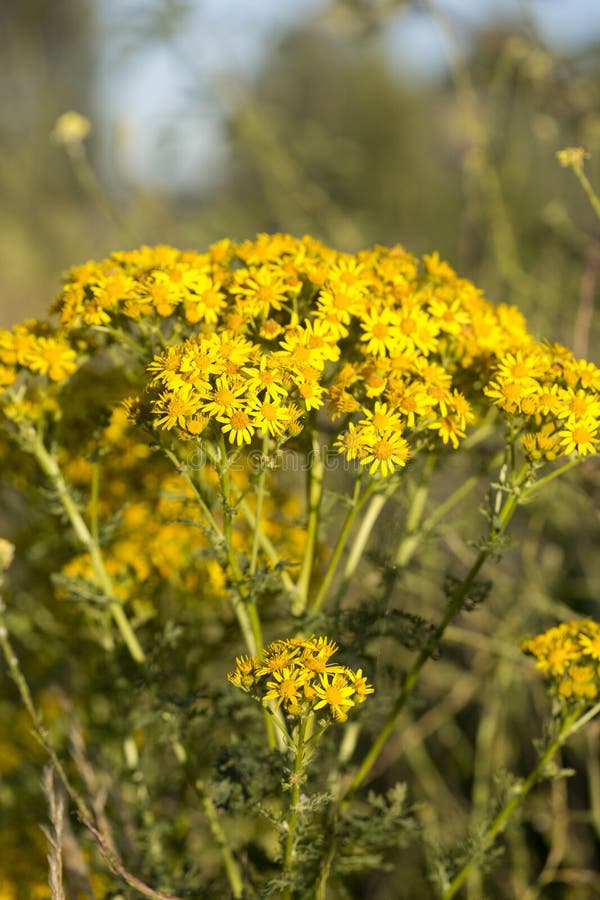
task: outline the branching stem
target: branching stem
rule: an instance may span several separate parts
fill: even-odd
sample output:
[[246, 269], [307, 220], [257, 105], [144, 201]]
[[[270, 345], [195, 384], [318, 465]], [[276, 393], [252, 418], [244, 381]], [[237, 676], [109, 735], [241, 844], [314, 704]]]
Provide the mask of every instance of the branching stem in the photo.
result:
[[501, 509], [493, 519], [487, 541], [478, 554], [465, 578], [456, 588], [448, 604], [444, 617], [420, 651], [406, 676], [400, 693], [389, 715], [362, 762], [342, 801], [344, 805], [348, 803], [362, 784], [376, 761], [393, 730], [398, 719], [408, 699], [412, 695], [423, 667], [427, 661], [436, 651], [448, 626], [460, 611], [482, 566], [493, 553], [493, 541], [504, 533], [521, 499], [521, 487], [528, 474], [528, 467], [524, 466], [514, 481], [512, 490], [507, 496]]
[[350, 507], [343, 524], [326, 572], [316, 595], [310, 606], [311, 612], [317, 612], [321, 607], [326, 597], [329, 588], [336, 573], [354, 524], [359, 513], [368, 499], [372, 496], [377, 487], [377, 482], [372, 479], [361, 496], [360, 493], [360, 481], [357, 479]]
[[[515, 810], [521, 805], [531, 791], [543, 778], [549, 762], [557, 751], [580, 726], [578, 721], [585, 707], [579, 705], [566, 715], [565, 715], [555, 736], [548, 744], [535, 767], [526, 779], [513, 794], [491, 823], [477, 847], [477, 853], [478, 857], [491, 847], [498, 835], [502, 833]], [[456, 894], [477, 863], [472, 857], [462, 867], [453, 879], [442, 896], [442, 900], [451, 900]]]
[[[28, 435], [28, 444], [41, 469], [51, 482], [77, 538], [83, 545], [90, 556], [96, 581], [106, 597], [109, 610], [133, 659], [140, 664], [144, 663], [145, 655], [120, 601], [116, 596], [111, 579], [106, 569], [97, 537], [88, 527], [76, 503], [71, 495], [67, 484], [56, 459], [46, 448], [40, 435], [36, 432], [33, 436]], [[97, 531], [97, 524], [92, 527]]]

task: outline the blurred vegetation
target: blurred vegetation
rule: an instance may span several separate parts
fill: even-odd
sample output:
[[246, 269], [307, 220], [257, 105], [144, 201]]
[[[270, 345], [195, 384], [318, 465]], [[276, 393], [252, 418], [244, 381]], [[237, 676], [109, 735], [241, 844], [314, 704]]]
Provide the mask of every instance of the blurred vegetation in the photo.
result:
[[[597, 189], [600, 185], [600, 41], [562, 55], [547, 46], [531, 21], [490, 23], [479, 33], [458, 33], [435, 2], [419, 7], [443, 34], [449, 65], [418, 77], [396, 64], [390, 35], [414, 9], [411, 3], [344, 0], [322, 3], [315, 14], [268, 46], [252, 76], [226, 61], [210, 83], [184, 46], [192, 6], [171, 2], [121, 7], [108, 33], [99, 6], [88, 0], [5, 0], [0, 9], [0, 106], [0, 326], [46, 311], [67, 266], [141, 243], [203, 248], [222, 237], [244, 239], [264, 230], [309, 233], [343, 250], [398, 242], [417, 254], [435, 250], [494, 300], [518, 304], [536, 336], [562, 341], [580, 356], [599, 359], [600, 225], [573, 173], [558, 166], [556, 150], [580, 144], [591, 154], [585, 169]], [[514, 548], [492, 574], [495, 589], [488, 601], [450, 630], [443, 658], [430, 668], [413, 720], [403, 722], [404, 760], [397, 773], [415, 785], [412, 799], [424, 802], [426, 827], [441, 840], [458, 840], [488, 807], [498, 771], [526, 767], [547, 701], [542, 688], [519, 658], [515, 637], [574, 614], [598, 617], [600, 570], [599, 466], [594, 458], [522, 515]], [[57, 617], [49, 591], [42, 604], [27, 579], [46, 580], [49, 549], [36, 547], [34, 537], [47, 512], [22, 508], [22, 497], [3, 487], [1, 498], [13, 524], [9, 537], [34, 546], [29, 575], [18, 573], [16, 633], [40, 704], [56, 727], [58, 744], [80, 746], [82, 772], [88, 751], [101, 771], [118, 775], [94, 790], [108, 792], [130, 860], [141, 860], [141, 848], [128, 844], [133, 818], [151, 833], [153, 811], [144, 785], [170, 792], [171, 810], [186, 791], [182, 781], [167, 787], [159, 764], [163, 735], [155, 728], [147, 761], [122, 757], [128, 730], [163, 720], [165, 731], [186, 728], [189, 740], [204, 741], [203, 685], [179, 672], [172, 651], [178, 639], [165, 627], [144, 692], [123, 659], [92, 652], [86, 672], [69, 653], [71, 609]], [[201, 130], [208, 110], [221, 129], [222, 155], [215, 172], [172, 190], [133, 179], [120, 136], [102, 130], [107, 119], [96, 80], [103, 40], [119, 42], [116, 70], [159, 45], [186, 70], [185, 117]], [[570, 781], [553, 783], [534, 797], [526, 820], [507, 835], [503, 878], [493, 897], [583, 900], [600, 895], [600, 777], [597, 756], [598, 726], [594, 724], [562, 761], [578, 772]], [[44, 894], [46, 845], [38, 824], [48, 816], [38, 777], [44, 754], [34, 741], [13, 689], [3, 678], [0, 705], [0, 899]], [[477, 534], [478, 496], [461, 510], [461, 531], [448, 533], [403, 583], [407, 610], [418, 611], [424, 584], [451, 559], [465, 561], [471, 550], [463, 534]], [[55, 121], [68, 108], [91, 118], [87, 176], [51, 138]], [[358, 878], [349, 890], [352, 898], [403, 896], [426, 900], [430, 887], [398, 895], [398, 872]], [[184, 827], [182, 810], [154, 833], [176, 856]], [[403, 856], [402, 885], [419, 882], [423, 859]], [[132, 896], [92, 870], [97, 896]], [[74, 704], [87, 727], [90, 751], [76, 728], [66, 735]], [[147, 877], [163, 873], [161, 855], [150, 845]], [[165, 171], [174, 165], [167, 126], [163, 151]], [[213, 33], [197, 29], [197, 57]], [[203, 827], [198, 825], [198, 855], [208, 858]], [[392, 514], [380, 536], [384, 560]], [[469, 886], [469, 900], [484, 896], [476, 880]], [[81, 861], [82, 884], [90, 884], [88, 859]], [[230, 661], [215, 662], [220, 679]], [[526, 888], [539, 877], [538, 894]], [[116, 691], [115, 712], [106, 699]]]

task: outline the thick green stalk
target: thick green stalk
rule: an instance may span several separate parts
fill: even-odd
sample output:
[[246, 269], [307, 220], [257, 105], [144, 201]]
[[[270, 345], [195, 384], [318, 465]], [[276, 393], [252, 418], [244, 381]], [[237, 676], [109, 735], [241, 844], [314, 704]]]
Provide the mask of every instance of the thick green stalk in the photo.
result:
[[[504, 829], [513, 813], [523, 802], [535, 785], [544, 777], [544, 773], [549, 762], [556, 752], [576, 729], [577, 721], [584, 708], [579, 706], [563, 719], [557, 734], [549, 744], [531, 773], [497, 815], [486, 831], [481, 842], [477, 846], [478, 855], [482, 854], [492, 846], [496, 838]], [[442, 900], [452, 900], [476, 864], [472, 858], [464, 864], [443, 894]]]
[[253, 535], [253, 539], [249, 572], [252, 577], [255, 574], [257, 566], [261, 532], [260, 525], [265, 494], [265, 485], [267, 469], [265, 463], [268, 456], [269, 438], [268, 433], [265, 433], [263, 440], [263, 448], [262, 452], [263, 458], [262, 467], [259, 474], [256, 492], [256, 508]]
[[299, 616], [306, 610], [308, 603], [308, 595], [314, 564], [320, 518], [324, 471], [324, 467], [318, 435], [315, 430], [313, 434], [308, 473], [307, 498], [307, 532], [304, 556], [296, 588], [296, 594], [292, 606], [292, 613]]
[[40, 436], [36, 433], [28, 442], [33, 454], [42, 470], [51, 482], [65, 511], [77, 538], [84, 546], [90, 556], [96, 582], [107, 598], [109, 610], [133, 659], [140, 664], [145, 661], [145, 654], [129, 621], [120, 601], [115, 594], [112, 582], [104, 564], [98, 541], [89, 529], [69, 491], [66, 481], [54, 456], [48, 452]]
[[396, 567], [403, 568], [408, 564], [422, 536], [420, 525], [425, 508], [436, 458], [434, 454], [430, 454], [426, 459], [424, 468], [410, 507], [407, 517], [405, 531], [397, 551], [394, 563]]
[[384, 491], [373, 496], [356, 532], [344, 568], [334, 603], [335, 610], [338, 612], [357, 567], [362, 557], [372, 531], [382, 510], [390, 496], [395, 491], [397, 486], [396, 482], [391, 482]]
[[366, 502], [376, 489], [377, 484], [376, 480], [371, 480], [364, 492], [360, 497], [360, 482], [357, 479], [351, 504], [343, 524], [325, 575], [321, 583], [320, 588], [310, 606], [312, 613], [320, 610], [336, 572], [358, 514]]

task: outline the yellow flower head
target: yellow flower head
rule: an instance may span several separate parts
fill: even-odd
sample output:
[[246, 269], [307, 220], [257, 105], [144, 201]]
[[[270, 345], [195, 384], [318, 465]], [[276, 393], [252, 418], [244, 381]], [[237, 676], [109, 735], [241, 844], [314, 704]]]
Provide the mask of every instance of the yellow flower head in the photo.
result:
[[600, 695], [600, 625], [591, 619], [571, 621], [552, 628], [541, 634], [525, 640], [521, 644], [521, 649], [536, 659], [536, 667], [540, 669], [548, 680], [550, 693], [566, 699], [596, 701]]
[[557, 151], [556, 156], [561, 166], [566, 168], [581, 169], [583, 166], [585, 159], [589, 158], [589, 153], [587, 153], [583, 147], [570, 147]]
[[74, 111], [68, 111], [59, 116], [56, 122], [52, 133], [52, 137], [55, 142], [64, 146], [71, 146], [81, 144], [91, 131], [91, 124], [89, 120], [81, 114]]
[[[138, 366], [140, 352], [145, 372], [133, 389], [147, 398], [138, 423], [189, 441], [224, 441], [230, 455], [243, 456], [263, 441], [278, 446], [294, 440], [294, 451], [310, 446], [310, 440], [295, 441], [304, 429], [320, 429], [348, 463], [355, 460], [365, 476], [389, 478], [423, 448], [451, 453], [463, 446], [471, 426], [496, 408], [520, 438], [527, 460], [535, 466], [561, 455], [588, 456], [600, 447], [600, 370], [558, 344], [539, 342], [529, 332], [517, 307], [487, 302], [481, 292], [433, 253], [420, 262], [400, 247], [376, 247], [351, 254], [338, 252], [309, 237], [261, 234], [254, 241], [221, 241], [203, 253], [162, 245], [112, 253], [111, 257], [72, 268], [53, 310], [60, 318], [60, 331], [24, 326], [0, 334], [0, 396], [12, 403], [22, 380], [40, 382], [39, 374], [59, 386], [75, 372], [82, 337], [90, 357], [112, 345]], [[81, 141], [82, 125], [76, 118], [62, 122], [63, 132]], [[562, 156], [569, 164], [583, 160], [583, 151], [572, 150]]]
[[338, 652], [337, 644], [325, 636], [312, 636], [306, 639], [294, 638], [272, 642], [263, 652], [260, 660], [256, 657], [237, 657], [235, 670], [227, 676], [233, 685], [249, 693], [262, 703], [272, 703], [291, 717], [305, 716], [321, 710], [321, 715], [329, 715], [330, 721], [344, 722], [347, 718], [349, 709], [358, 703], [362, 703], [375, 690], [368, 682], [361, 669], [355, 671], [343, 665], [331, 663], [330, 658]]

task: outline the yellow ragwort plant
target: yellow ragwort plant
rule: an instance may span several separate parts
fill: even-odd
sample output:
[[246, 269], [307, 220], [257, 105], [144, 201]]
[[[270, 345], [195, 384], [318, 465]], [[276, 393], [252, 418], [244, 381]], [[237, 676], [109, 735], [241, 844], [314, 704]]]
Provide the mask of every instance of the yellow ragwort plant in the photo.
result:
[[[425, 534], [464, 497], [464, 486], [455, 489], [430, 519], [423, 517], [435, 464], [496, 435], [488, 528], [467, 573], [450, 586], [444, 611], [418, 643], [416, 655], [380, 727], [347, 779], [336, 779], [328, 861], [319, 871], [317, 896], [324, 896], [338, 821], [374, 766], [427, 662], [436, 652], [446, 629], [477, 590], [477, 576], [489, 557], [499, 555], [515, 509], [556, 477], [596, 452], [600, 441], [600, 369], [562, 346], [534, 339], [517, 307], [492, 303], [434, 253], [419, 260], [398, 245], [342, 254], [311, 238], [261, 234], [251, 242], [220, 241], [203, 253], [161, 246], [125, 251], [72, 268], [52, 309], [58, 324], [32, 320], [0, 333], [0, 412], [4, 430], [36, 464], [53, 492], [54, 507], [68, 521], [77, 546], [57, 580], [58, 593], [88, 592], [88, 612], [105, 647], [113, 647], [112, 620], [136, 664], [147, 665], [152, 622], [167, 587], [183, 603], [233, 611], [246, 648], [229, 680], [262, 702], [270, 747], [296, 753], [296, 777], [283, 864], [286, 878], [292, 872], [297, 790], [306, 761], [305, 746], [331, 721], [345, 722], [349, 710], [372, 690], [361, 671], [328, 662], [338, 646], [328, 638], [307, 638], [317, 616], [337, 616], [351, 597], [352, 580], [385, 504], [412, 477], [415, 488], [393, 562], [398, 571], [409, 563]], [[591, 624], [568, 639], [579, 654], [560, 675], [560, 697], [596, 689], [595, 663], [583, 662], [585, 640], [596, 646]], [[339, 498], [340, 471], [346, 474], [330, 532], [325, 530], [328, 480], [334, 476]], [[265, 645], [262, 631], [276, 620], [296, 637]], [[223, 857], [234, 896], [241, 896], [240, 876], [229, 847]], [[203, 792], [212, 830], [222, 849], [226, 844]], [[349, 762], [358, 744], [360, 719], [344, 752]], [[304, 503], [288, 474], [302, 472]], [[565, 642], [552, 651], [567, 666]]]

